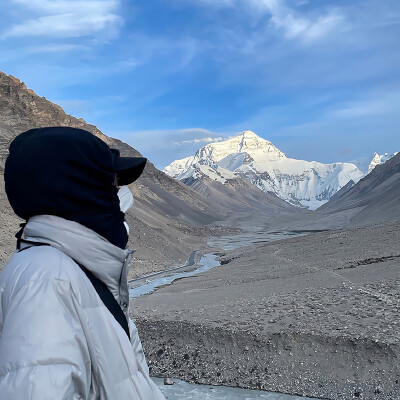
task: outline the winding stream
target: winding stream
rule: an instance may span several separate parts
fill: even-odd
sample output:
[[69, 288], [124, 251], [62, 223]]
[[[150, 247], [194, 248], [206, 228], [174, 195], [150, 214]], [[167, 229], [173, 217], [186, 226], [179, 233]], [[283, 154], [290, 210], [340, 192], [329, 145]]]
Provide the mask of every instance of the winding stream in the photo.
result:
[[[130, 298], [133, 299], [146, 294], [152, 293], [156, 288], [171, 284], [176, 280], [182, 278], [192, 276], [219, 266], [221, 265], [216, 259], [217, 256], [213, 254], [205, 254], [200, 260], [196, 269], [189, 271], [181, 271], [185, 266], [173, 268], [171, 271], [164, 271], [150, 275], [146, 279], [140, 278], [129, 282], [131, 287], [130, 292]], [[310, 231], [294, 231], [272, 232], [259, 232], [255, 231], [246, 233], [241, 235], [234, 235], [218, 237], [210, 237], [207, 243], [210, 247], [226, 250], [233, 250], [242, 247], [257, 244], [271, 242], [298, 236], [302, 236], [311, 233]], [[194, 252], [192, 252], [188, 261], [194, 259]], [[134, 281], [143, 282], [145, 284], [134, 285]], [[193, 265], [188, 262], [186, 266]], [[181, 272], [174, 272], [177, 270]]]
[[144, 284], [140, 286], [136, 287], [130, 289], [130, 298], [133, 299], [145, 294], [148, 294], [152, 292], [157, 288], [161, 286], [168, 285], [172, 283], [176, 280], [182, 278], [192, 276], [211, 269], [215, 267], [220, 266], [220, 262], [216, 261], [216, 256], [212, 254], [205, 254], [201, 259], [199, 263], [199, 267], [194, 270], [186, 272], [179, 272], [169, 276], [164, 276], [150, 280]]

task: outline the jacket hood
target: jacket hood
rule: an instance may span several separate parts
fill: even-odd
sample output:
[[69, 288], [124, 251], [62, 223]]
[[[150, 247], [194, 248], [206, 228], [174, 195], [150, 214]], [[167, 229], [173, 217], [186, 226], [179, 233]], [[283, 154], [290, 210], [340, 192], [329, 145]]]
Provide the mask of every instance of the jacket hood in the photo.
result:
[[[91, 133], [83, 130], [67, 127], [50, 127], [29, 130], [16, 137], [11, 143], [4, 171], [5, 188], [10, 203], [15, 213], [26, 221], [37, 215], [53, 215], [77, 222], [95, 231], [115, 245], [125, 249], [129, 237], [123, 224], [125, 217], [119, 208], [118, 189], [118, 169], [125, 167], [120, 165], [122, 161], [131, 163], [137, 159], [119, 157], [119, 151], [110, 149], [108, 145]], [[145, 164], [144, 160], [139, 166], [132, 166], [128, 163], [125, 168], [122, 181], [127, 181], [126, 175], [130, 173], [132, 179], [139, 175]]]
[[[122, 249], [112, 244], [107, 240], [92, 230], [78, 223], [55, 216], [51, 215], [41, 215], [30, 218], [24, 229], [24, 239], [31, 242], [45, 243], [61, 251], [86, 268], [91, 272], [107, 286], [119, 303], [129, 303], [129, 295], [127, 279], [129, 268], [129, 262], [134, 251], [127, 249]], [[21, 248], [31, 246], [22, 241]]]

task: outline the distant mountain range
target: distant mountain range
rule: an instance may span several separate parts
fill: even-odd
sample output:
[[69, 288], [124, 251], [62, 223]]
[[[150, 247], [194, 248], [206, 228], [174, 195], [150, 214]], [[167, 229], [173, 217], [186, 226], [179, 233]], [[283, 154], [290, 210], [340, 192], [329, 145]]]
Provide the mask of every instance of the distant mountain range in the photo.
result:
[[299, 160], [289, 158], [270, 142], [260, 137], [251, 131], [244, 131], [228, 140], [209, 144], [201, 148], [192, 156], [173, 162], [163, 170], [166, 174], [191, 186], [205, 177], [225, 185], [235, 179], [243, 179], [267, 193], [271, 193], [294, 205], [313, 210], [328, 202], [331, 197], [350, 182], [356, 183], [380, 164], [385, 162], [393, 156], [388, 154], [382, 155], [375, 154], [371, 159], [360, 159], [351, 163], [345, 163], [341, 162], [329, 164]]

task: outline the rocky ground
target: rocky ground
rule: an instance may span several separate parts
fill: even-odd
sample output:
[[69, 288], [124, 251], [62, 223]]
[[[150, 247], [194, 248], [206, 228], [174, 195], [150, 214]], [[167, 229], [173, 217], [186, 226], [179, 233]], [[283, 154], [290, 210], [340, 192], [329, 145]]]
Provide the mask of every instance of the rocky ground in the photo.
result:
[[203, 274], [181, 280], [150, 295], [136, 299], [131, 303], [132, 317], [136, 320], [153, 374], [161, 376], [171, 376], [201, 383], [246, 387], [331, 399], [400, 399], [399, 341], [400, 305], [400, 221], [362, 227], [319, 233], [278, 242], [243, 248], [221, 256], [222, 266]]

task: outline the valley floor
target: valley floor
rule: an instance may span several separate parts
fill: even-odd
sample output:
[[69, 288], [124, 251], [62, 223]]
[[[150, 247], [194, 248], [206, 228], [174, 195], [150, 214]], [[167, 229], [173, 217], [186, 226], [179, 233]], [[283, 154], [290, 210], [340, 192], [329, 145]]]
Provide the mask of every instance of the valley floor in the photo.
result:
[[[159, 232], [148, 226], [145, 227], [147, 234], [143, 231], [144, 227], [142, 227], [142, 236], [136, 237], [128, 244], [130, 248], [136, 249], [131, 262], [128, 279], [130, 280], [137, 279], [150, 274], [166, 271], [176, 267], [185, 265], [194, 250], [207, 251], [207, 237], [212, 236], [230, 235], [239, 233], [240, 229], [222, 226], [212, 226], [194, 227], [187, 225], [180, 225], [177, 229], [173, 229], [165, 224], [162, 229], [158, 229]], [[136, 229], [138, 225], [133, 223], [132, 225]]]
[[222, 266], [202, 274], [180, 280], [151, 294], [133, 300], [131, 306], [132, 317], [136, 321], [153, 375], [174, 377], [202, 383], [251, 388], [330, 399], [400, 399], [400, 373], [398, 361], [400, 354], [400, 221], [361, 227], [325, 232], [230, 251], [221, 257]]

